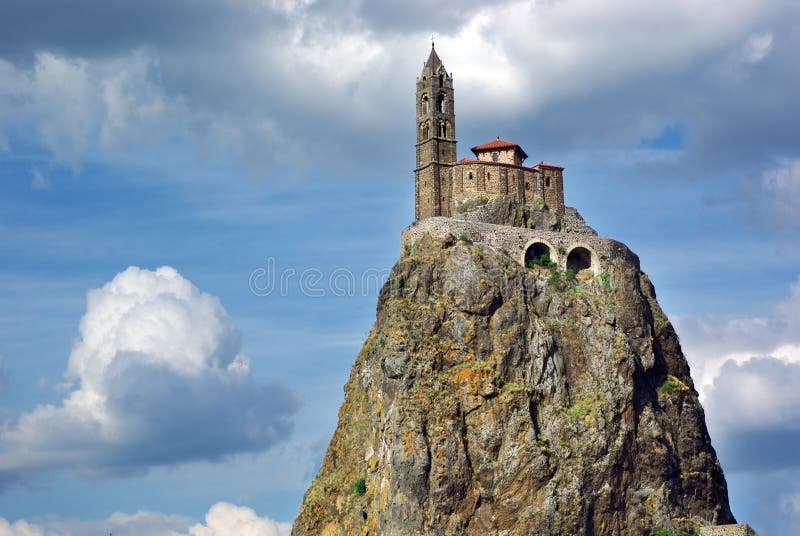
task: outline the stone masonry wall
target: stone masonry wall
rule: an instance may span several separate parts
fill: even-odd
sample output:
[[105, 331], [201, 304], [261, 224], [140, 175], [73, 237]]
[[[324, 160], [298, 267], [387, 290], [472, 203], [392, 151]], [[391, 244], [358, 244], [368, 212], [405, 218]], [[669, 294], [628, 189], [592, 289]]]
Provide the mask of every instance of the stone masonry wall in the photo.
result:
[[699, 536], [755, 536], [756, 532], [747, 524], [738, 524], [734, 525], [727, 525], [703, 527], [699, 528]]
[[584, 219], [574, 207], [565, 207], [565, 211], [562, 223], [562, 232], [572, 233], [591, 234], [597, 235], [597, 232], [591, 227], [587, 225]]
[[590, 234], [556, 232], [474, 222], [441, 217], [434, 217], [417, 222], [406, 228], [402, 233], [401, 244], [402, 251], [407, 246], [411, 246], [426, 234], [436, 237], [442, 238], [450, 234], [458, 238], [464, 236], [472, 242], [485, 244], [512, 257], [523, 266], [526, 251], [531, 244], [541, 242], [550, 247], [552, 261], [556, 263], [561, 270], [565, 270], [569, 253], [576, 247], [584, 247], [592, 253], [592, 269], [595, 275], [602, 273], [611, 259], [620, 258], [639, 269], [639, 258], [623, 244], [614, 240]]

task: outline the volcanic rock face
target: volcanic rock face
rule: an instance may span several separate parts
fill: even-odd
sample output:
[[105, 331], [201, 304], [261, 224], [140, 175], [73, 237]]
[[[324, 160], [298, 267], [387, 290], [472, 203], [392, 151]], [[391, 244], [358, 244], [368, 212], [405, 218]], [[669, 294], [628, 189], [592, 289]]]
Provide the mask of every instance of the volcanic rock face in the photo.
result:
[[566, 281], [545, 268], [528, 269], [487, 247], [449, 239], [422, 239], [398, 261], [380, 295], [376, 322], [352, 369], [336, 429], [319, 472], [305, 496], [292, 534], [473, 535], [646, 535], [658, 528], [687, 529], [695, 526], [733, 522], [724, 477], [708, 436], [703, 413], [675, 332], [659, 307], [648, 277], [631, 264], [613, 260], [603, 275]]

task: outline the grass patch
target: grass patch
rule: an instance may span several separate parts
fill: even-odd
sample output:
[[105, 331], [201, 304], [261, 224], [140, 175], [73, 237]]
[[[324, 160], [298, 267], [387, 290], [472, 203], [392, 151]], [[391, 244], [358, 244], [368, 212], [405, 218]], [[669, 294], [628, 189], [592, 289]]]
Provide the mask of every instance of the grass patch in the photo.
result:
[[610, 280], [611, 282], [611, 278], [610, 274], [604, 272], [599, 275], [601, 283], [603, 289], [610, 292], [612, 290]]
[[590, 400], [586, 399], [581, 399], [574, 404], [566, 410], [566, 414], [569, 418], [576, 419], [582, 419], [589, 415], [592, 411], [592, 405]]
[[553, 268], [548, 282], [556, 289], [560, 291], [566, 290], [566, 289], [576, 285], [577, 282], [575, 269], [568, 269], [563, 273]]
[[359, 478], [350, 485], [349, 490], [350, 492], [355, 494], [359, 496], [364, 496], [367, 490], [366, 481], [364, 477]]
[[672, 375], [667, 375], [661, 385], [656, 388], [656, 390], [659, 395], [668, 396], [676, 392], [681, 391], [686, 391], [689, 389], [687, 385], [674, 376]]

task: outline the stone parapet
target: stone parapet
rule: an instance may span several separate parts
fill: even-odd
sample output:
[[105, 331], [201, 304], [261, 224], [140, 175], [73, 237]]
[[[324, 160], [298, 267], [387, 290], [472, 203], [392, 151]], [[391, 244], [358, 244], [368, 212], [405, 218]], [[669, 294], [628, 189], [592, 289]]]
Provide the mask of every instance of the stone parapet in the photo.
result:
[[465, 238], [474, 243], [484, 244], [504, 253], [524, 266], [526, 253], [533, 244], [541, 243], [549, 247], [551, 260], [562, 270], [567, 269], [567, 260], [571, 252], [577, 248], [584, 248], [591, 253], [591, 268], [596, 275], [604, 271], [611, 259], [621, 259], [639, 269], [639, 259], [625, 244], [611, 239], [583, 233], [546, 231], [468, 221], [442, 217], [432, 217], [413, 223], [402, 232], [401, 248], [410, 247], [425, 235], [441, 238], [451, 235], [457, 238]]
[[736, 524], [734, 525], [726, 525], [703, 527], [699, 528], [698, 531], [699, 536], [757, 536], [757, 534], [748, 524]]

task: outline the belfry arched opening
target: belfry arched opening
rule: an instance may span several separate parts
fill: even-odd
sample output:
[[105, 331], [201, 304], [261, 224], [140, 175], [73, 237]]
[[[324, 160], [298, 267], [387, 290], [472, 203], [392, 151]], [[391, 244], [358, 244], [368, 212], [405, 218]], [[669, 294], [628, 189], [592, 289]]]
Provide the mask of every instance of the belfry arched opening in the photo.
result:
[[587, 269], [592, 269], [592, 253], [585, 247], [578, 246], [571, 250], [568, 256], [566, 265], [568, 269], [574, 270], [576, 272]]

